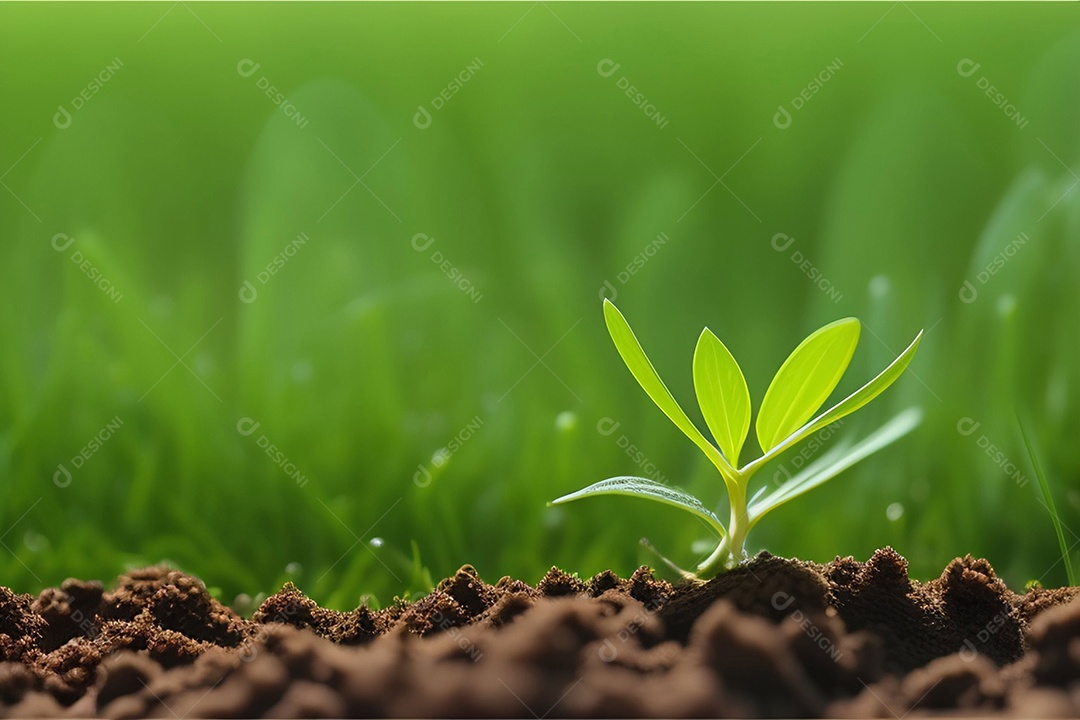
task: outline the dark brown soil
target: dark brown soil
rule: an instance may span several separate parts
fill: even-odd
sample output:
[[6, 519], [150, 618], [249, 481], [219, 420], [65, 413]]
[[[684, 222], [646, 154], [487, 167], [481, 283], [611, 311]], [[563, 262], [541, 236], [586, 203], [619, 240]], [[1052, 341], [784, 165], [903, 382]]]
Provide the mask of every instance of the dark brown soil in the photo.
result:
[[5, 716], [214, 717], [408, 716], [413, 717], [823, 716], [896, 717], [925, 714], [1072, 716], [1080, 715], [1080, 599], [1080, 588], [1036, 589], [1021, 596], [1008, 589], [985, 560], [958, 558], [935, 580], [921, 584], [908, 578], [906, 560], [887, 547], [864, 563], [846, 557], [824, 565], [760, 555], [751, 562], [706, 584], [676, 588], [642, 567], [627, 580], [606, 572], [584, 581], [553, 568], [535, 587], [507, 577], [489, 586], [467, 565], [417, 602], [400, 601], [385, 609], [339, 612], [321, 608], [290, 584], [264, 602], [250, 621], [211, 598], [199, 580], [167, 567], [150, 567], [122, 576], [110, 592], [99, 583], [70, 580], [33, 598], [0, 587], [0, 714]]

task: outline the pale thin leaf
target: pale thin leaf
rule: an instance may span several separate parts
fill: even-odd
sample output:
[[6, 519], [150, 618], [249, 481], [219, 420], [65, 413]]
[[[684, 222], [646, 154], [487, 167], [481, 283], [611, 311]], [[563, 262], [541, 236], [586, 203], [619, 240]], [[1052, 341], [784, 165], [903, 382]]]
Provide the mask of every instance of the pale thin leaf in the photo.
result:
[[808, 336], [787, 358], [774, 377], [762, 402], [756, 426], [757, 436], [763, 452], [767, 453], [806, 423], [821, 406], [836, 387], [847, 368], [859, 339], [860, 323], [856, 318], [845, 318], [828, 324]]
[[696, 498], [686, 493], [658, 482], [644, 478], [629, 476], [620, 476], [606, 479], [552, 501], [550, 505], [560, 504], [586, 497], [604, 495], [622, 495], [649, 499], [686, 510], [705, 520], [722, 538], [726, 535], [726, 530], [722, 522]]
[[620, 356], [639, 384], [654, 402], [676, 425], [686, 435], [706, 454], [722, 474], [726, 482], [731, 482], [735, 477], [735, 470], [719, 452], [696, 427], [681, 408], [659, 376], [621, 312], [605, 297], [603, 305], [606, 325]]
[[751, 414], [751, 404], [749, 390], [741, 369], [727, 347], [706, 327], [699, 337], [693, 359], [693, 375], [696, 394], [702, 413], [709, 428], [726, 458], [733, 466], [738, 467], [739, 455], [749, 430]]
[[826, 482], [859, 461], [890, 444], [914, 429], [921, 421], [923, 413], [920, 408], [910, 408], [895, 416], [890, 421], [863, 440], [852, 446], [849, 440], [834, 447], [785, 483], [758, 501], [751, 503], [748, 512], [750, 528], [766, 513]]

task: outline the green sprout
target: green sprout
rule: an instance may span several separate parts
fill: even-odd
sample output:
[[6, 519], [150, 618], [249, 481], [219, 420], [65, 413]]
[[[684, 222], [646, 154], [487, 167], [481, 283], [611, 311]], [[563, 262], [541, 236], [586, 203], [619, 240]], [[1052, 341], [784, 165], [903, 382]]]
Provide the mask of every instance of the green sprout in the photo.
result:
[[860, 335], [860, 322], [854, 318], [839, 319], [810, 334], [789, 356], [774, 376], [758, 411], [755, 430], [763, 455], [741, 467], [737, 465], [751, 423], [751, 399], [742, 371], [727, 347], [706, 327], [699, 337], [693, 359], [693, 379], [700, 410], [717, 444], [710, 443], [687, 416], [658, 375], [623, 315], [608, 299], [603, 300], [606, 326], [623, 361], [653, 402], [702, 450], [723, 477], [730, 503], [730, 521], [728, 527], [698, 499], [675, 488], [645, 478], [626, 476], [609, 478], [552, 501], [554, 505], [594, 495], [631, 495], [682, 508], [702, 519], [720, 538], [713, 553], [697, 566], [696, 574], [680, 571], [686, 577], [709, 577], [746, 559], [744, 546], [747, 534], [765, 513], [824, 483], [858, 461], [909, 432], [921, 419], [920, 409], [905, 410], [861, 442], [843, 441], [769, 493], [765, 486], [747, 503], [748, 480], [764, 465], [819, 430], [834, 423], [872, 401], [901, 375], [914, 357], [922, 336], [922, 331], [892, 363], [868, 383], [826, 411], [812, 418], [835, 388], [849, 365]]

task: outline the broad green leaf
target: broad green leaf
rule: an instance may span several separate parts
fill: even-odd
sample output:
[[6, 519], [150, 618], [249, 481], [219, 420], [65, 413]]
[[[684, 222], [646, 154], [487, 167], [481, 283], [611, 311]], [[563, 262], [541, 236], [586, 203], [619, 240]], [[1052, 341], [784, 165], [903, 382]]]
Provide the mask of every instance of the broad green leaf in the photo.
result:
[[739, 455], [750, 427], [751, 405], [749, 390], [742, 372], [728, 348], [706, 327], [699, 337], [693, 359], [693, 375], [696, 394], [702, 413], [709, 428], [726, 458], [734, 467], [738, 467]]
[[916, 353], [923, 334], [921, 329], [915, 339], [889, 366], [873, 379], [839, 403], [798, 430], [752, 464], [759, 466], [818, 430], [850, 414], [870, 402], [896, 381], [908, 366]]
[[622, 359], [637, 381], [653, 401], [676, 425], [689, 438], [706, 454], [722, 474], [726, 482], [732, 482], [736, 474], [735, 470], [695, 426], [678, 404], [645, 354], [639, 342], [625, 319], [615, 305], [605, 298], [603, 307], [607, 328]]
[[601, 481], [585, 488], [552, 501], [550, 505], [565, 503], [585, 497], [603, 495], [621, 495], [645, 498], [686, 510], [705, 520], [718, 534], [722, 539], [726, 534], [726, 530], [722, 522], [696, 498], [688, 494], [658, 482], [644, 478], [629, 476], [618, 476]]
[[853, 447], [849, 441], [838, 444], [809, 465], [800, 473], [792, 477], [760, 500], [751, 502], [748, 511], [749, 523], [752, 528], [764, 514], [826, 482], [857, 462], [892, 443], [912, 430], [922, 421], [922, 411], [918, 408], [910, 408], [895, 416], [890, 421]]
[[763, 452], [767, 453], [806, 423], [821, 406], [835, 388], [847, 368], [859, 339], [860, 323], [856, 318], [846, 318], [828, 324], [808, 336], [788, 357], [773, 378], [762, 403], [756, 425], [757, 436]]

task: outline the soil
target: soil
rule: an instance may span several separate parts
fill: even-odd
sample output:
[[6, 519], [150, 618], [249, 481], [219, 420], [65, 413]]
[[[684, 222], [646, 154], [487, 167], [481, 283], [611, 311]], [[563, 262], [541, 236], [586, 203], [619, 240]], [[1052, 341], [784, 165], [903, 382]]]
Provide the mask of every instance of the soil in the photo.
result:
[[348, 613], [323, 609], [290, 584], [266, 600], [249, 621], [211, 597], [198, 579], [164, 566], [124, 574], [110, 591], [97, 582], [69, 580], [32, 598], [0, 587], [0, 715], [25, 717], [276, 717], [405, 716], [412, 717], [825, 716], [890, 718], [931, 714], [1078, 716], [1080, 706], [1080, 588], [1034, 589], [1022, 595], [1008, 589], [985, 560], [958, 557], [934, 581], [910, 581], [905, 559], [887, 547], [864, 563], [845, 557], [823, 565], [762, 555], [709, 583], [674, 587], [642, 567], [626, 580], [607, 571], [585, 581], [553, 568], [535, 587], [507, 577], [490, 586], [467, 565], [416, 602], [399, 601], [377, 612], [364, 606]]

